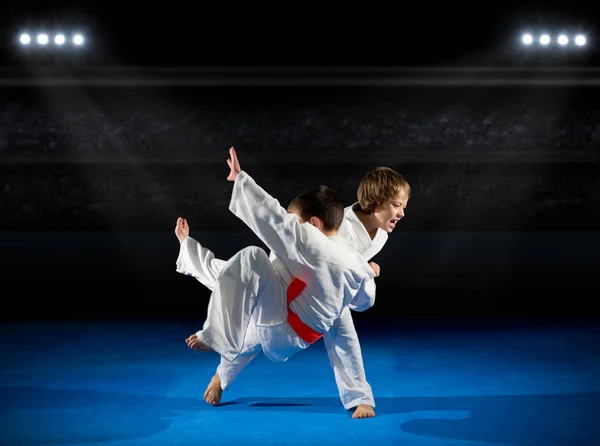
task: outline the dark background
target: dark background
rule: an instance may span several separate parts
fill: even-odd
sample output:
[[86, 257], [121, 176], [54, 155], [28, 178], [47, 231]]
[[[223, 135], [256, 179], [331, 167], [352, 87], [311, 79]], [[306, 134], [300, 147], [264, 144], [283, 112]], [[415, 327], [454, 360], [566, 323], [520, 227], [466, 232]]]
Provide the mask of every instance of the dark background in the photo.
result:
[[497, 4], [458, 1], [447, 3], [405, 2], [401, 4], [375, 2], [338, 5], [313, 2], [292, 4], [196, 3], [173, 1], [166, 4], [138, 3], [133, 1], [80, 3], [67, 1], [45, 2], [24, 0], [19, 2], [4, 2], [3, 27], [5, 35], [4, 59], [12, 66], [40, 60], [38, 51], [24, 53], [15, 49], [15, 41], [22, 29], [76, 29], [89, 36], [86, 52], [63, 54], [58, 59], [75, 63], [99, 66], [321, 66], [472, 66], [597, 65], [598, 52], [549, 51], [525, 53], [519, 50], [518, 39], [525, 30], [571, 31], [584, 33], [589, 37], [590, 47], [596, 49], [598, 16], [594, 5], [583, 1], [561, 2], [507, 1]]
[[[600, 193], [598, 158], [600, 138], [600, 78], [595, 70], [594, 16], [572, 3], [560, 9], [504, 5], [505, 10], [457, 4], [436, 9], [405, 6], [396, 14], [387, 6], [367, 11], [348, 8], [332, 10], [305, 5], [267, 10], [204, 8], [191, 12], [188, 6], [128, 8], [54, 8], [25, 2], [7, 11], [0, 95], [0, 290], [5, 318], [172, 317], [203, 317], [209, 292], [192, 279], [174, 273], [178, 244], [172, 230], [177, 216], [189, 218], [193, 236], [224, 258], [258, 240], [226, 210], [232, 185], [227, 182], [227, 149], [235, 144], [243, 168], [285, 205], [296, 193], [321, 183], [333, 186], [350, 205], [363, 173], [379, 165], [391, 166], [405, 175], [414, 190], [406, 216], [376, 260], [381, 266], [377, 304], [361, 317], [377, 320], [386, 316], [432, 314], [448, 317], [471, 315], [542, 317], [595, 316], [596, 274], [599, 257]], [[23, 26], [78, 25], [91, 41], [80, 53], [22, 52], [13, 42]], [[523, 53], [514, 43], [524, 25], [583, 29], [592, 44], [583, 52]], [[336, 71], [252, 71], [255, 67], [343, 66]], [[397, 67], [397, 71], [359, 71], [357, 67]], [[210, 72], [218, 66], [239, 67], [228, 71]], [[406, 70], [417, 65], [430, 71]], [[471, 67], [489, 67], [484, 73]]]

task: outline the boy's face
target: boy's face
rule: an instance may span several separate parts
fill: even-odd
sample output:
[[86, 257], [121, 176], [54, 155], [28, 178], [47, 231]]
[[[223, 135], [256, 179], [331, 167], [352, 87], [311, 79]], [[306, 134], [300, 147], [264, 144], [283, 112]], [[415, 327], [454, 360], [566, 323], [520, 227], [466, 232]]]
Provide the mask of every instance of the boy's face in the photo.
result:
[[373, 213], [379, 228], [380, 228], [390, 234], [395, 228], [399, 220], [403, 218], [405, 214], [404, 212], [407, 206], [409, 199], [408, 193], [404, 190], [400, 190], [395, 196], [378, 207]]

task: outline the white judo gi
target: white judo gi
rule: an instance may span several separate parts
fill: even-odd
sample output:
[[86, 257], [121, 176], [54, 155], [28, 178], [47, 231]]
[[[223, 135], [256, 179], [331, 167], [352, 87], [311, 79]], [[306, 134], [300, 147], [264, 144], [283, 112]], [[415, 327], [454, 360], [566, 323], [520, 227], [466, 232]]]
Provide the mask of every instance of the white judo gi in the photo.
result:
[[[177, 265], [177, 272], [193, 276], [212, 290], [205, 325], [196, 334], [200, 340], [216, 351], [228, 362], [239, 361], [244, 365], [261, 351], [272, 361], [284, 361], [310, 344], [299, 337], [287, 321], [288, 309], [313, 331], [324, 334], [334, 325], [348, 305], [368, 308], [374, 300], [375, 286], [373, 271], [364, 259], [348, 246], [352, 242], [339, 236], [326, 236], [311, 224], [300, 224], [296, 216], [290, 214], [272, 197], [259, 187], [249, 175], [242, 170], [235, 181], [229, 209], [246, 223], [277, 257], [270, 260], [262, 249], [254, 247], [246, 248], [225, 262], [214, 258], [214, 254], [189, 237], [182, 242]], [[306, 288], [288, 306], [286, 292], [294, 276], [306, 282]]]
[[[371, 307], [374, 302], [375, 293], [373, 293], [369, 302], [352, 301], [344, 310], [328, 331], [322, 335], [330, 363], [332, 367], [342, 404], [347, 410], [362, 404], [376, 407], [371, 387], [366, 378], [360, 345], [350, 310], [363, 311]], [[183, 243], [176, 263], [178, 272], [191, 275], [212, 291], [216, 280], [227, 262], [214, 256], [213, 252], [199, 244], [196, 240], [189, 237]], [[339, 231], [339, 235], [352, 242], [354, 249], [368, 261], [381, 251], [387, 240], [388, 234], [379, 228], [373, 240], [354, 211], [357, 203], [345, 208], [344, 219]], [[223, 390], [228, 389], [239, 374], [245, 367], [259, 352], [258, 350], [239, 357], [232, 362], [222, 358], [217, 370]], [[249, 329], [248, 334], [248, 344], [257, 344], [251, 338], [256, 336], [255, 330]], [[272, 251], [270, 257], [272, 261], [278, 260]]]

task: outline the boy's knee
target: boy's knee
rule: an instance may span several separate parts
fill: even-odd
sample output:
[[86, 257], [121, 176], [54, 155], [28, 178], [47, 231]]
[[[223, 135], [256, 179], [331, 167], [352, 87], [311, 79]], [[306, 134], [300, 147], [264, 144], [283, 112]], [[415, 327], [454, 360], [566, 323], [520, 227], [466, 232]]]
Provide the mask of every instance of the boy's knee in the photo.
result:
[[245, 260], [253, 264], [263, 264], [270, 263], [269, 257], [267, 253], [262, 248], [255, 246], [250, 246], [243, 249], [239, 252], [240, 256]]

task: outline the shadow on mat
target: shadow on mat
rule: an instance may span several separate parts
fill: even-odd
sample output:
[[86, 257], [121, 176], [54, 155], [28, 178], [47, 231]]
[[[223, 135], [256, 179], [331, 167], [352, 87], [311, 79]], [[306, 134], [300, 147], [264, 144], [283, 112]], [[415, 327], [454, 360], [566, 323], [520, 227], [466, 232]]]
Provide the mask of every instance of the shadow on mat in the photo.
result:
[[[568, 394], [455, 397], [404, 397], [376, 399], [376, 413], [378, 417], [392, 417], [404, 432], [422, 436], [492, 443], [505, 443], [517, 445], [596, 446], [600, 445], [600, 424], [597, 417], [600, 412], [600, 391]], [[342, 413], [338, 398], [257, 398], [240, 398], [232, 401], [238, 405], [223, 407], [235, 410], [256, 410], [325, 413]]]
[[213, 408], [201, 399], [175, 397], [149, 396], [103, 391], [54, 389], [31, 387], [0, 387], [0, 444], [5, 445], [24, 446], [44, 444], [105, 443], [112, 441], [137, 439], [157, 434], [168, 428], [182, 412], [207, 410]]
[[[181, 415], [209, 411], [212, 418], [221, 411], [258, 411], [319, 413], [336, 414], [349, 417], [351, 412], [344, 411], [337, 397], [270, 398], [264, 397], [247, 397], [224, 402], [218, 407], [212, 407], [199, 398], [148, 396], [102, 391], [51, 389], [31, 387], [0, 387], [0, 444], [21, 445], [103, 442], [141, 438], [156, 434], [166, 429]], [[600, 443], [600, 426], [596, 418], [600, 410], [600, 392], [570, 394], [463, 397], [411, 397], [377, 398], [377, 416], [399, 426], [404, 432], [421, 436], [519, 445], [596, 446]]]

